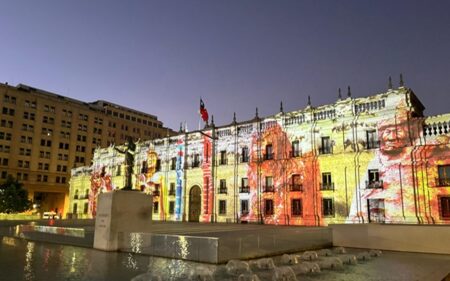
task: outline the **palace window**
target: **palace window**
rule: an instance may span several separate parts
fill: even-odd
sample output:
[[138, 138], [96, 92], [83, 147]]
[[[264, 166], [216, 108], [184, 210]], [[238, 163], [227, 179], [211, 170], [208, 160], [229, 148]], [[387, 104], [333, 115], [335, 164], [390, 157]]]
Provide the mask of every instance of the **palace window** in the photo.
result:
[[263, 192], [273, 192], [274, 190], [273, 181], [273, 177], [271, 176], [266, 176], [265, 179], [265, 186], [263, 188]]
[[301, 179], [299, 174], [293, 174], [291, 178], [290, 190], [293, 191], [302, 191], [302, 186]]
[[334, 206], [333, 199], [329, 198], [323, 198], [322, 201], [322, 212], [323, 216], [334, 216]]
[[174, 214], [175, 204], [175, 202], [173, 201], [169, 201], [169, 214]]
[[172, 157], [174, 158], [171, 158], [171, 170], [175, 170], [176, 168], [176, 157]]
[[273, 146], [272, 144], [268, 144], [267, 146], [266, 144], [265, 151], [264, 160], [272, 160], [274, 158], [273, 151]]
[[332, 147], [330, 137], [322, 137], [321, 140], [321, 147], [319, 149], [319, 154], [331, 154], [332, 152]]
[[440, 214], [443, 219], [450, 219], [450, 197], [440, 197]]
[[334, 183], [332, 182], [331, 173], [322, 173], [322, 182], [320, 188], [322, 190], [334, 190]]
[[243, 147], [242, 149], [242, 153], [241, 157], [242, 157], [241, 159], [242, 163], [248, 163], [249, 161], [249, 152], [248, 147]]
[[222, 165], [226, 165], [227, 163], [226, 151], [224, 150], [222, 151], [220, 151], [220, 160], [219, 164]]
[[302, 216], [302, 199], [292, 199], [291, 204], [291, 212], [292, 216]]
[[193, 157], [192, 168], [196, 168], [200, 166], [200, 155], [197, 153], [193, 155]]
[[226, 194], [227, 192], [226, 180], [224, 179], [220, 179], [219, 194]]
[[436, 180], [437, 186], [450, 186], [450, 165], [440, 165], [442, 166], [438, 166], [438, 177]]
[[249, 212], [249, 201], [247, 200], [241, 200], [241, 215], [247, 215]]
[[219, 200], [219, 214], [221, 215], [225, 215], [226, 213], [226, 200]]
[[170, 184], [169, 192], [169, 196], [175, 196], [175, 184], [176, 183], [172, 182]]
[[161, 160], [159, 159], [156, 160], [156, 164], [155, 171], [157, 172], [161, 170]]
[[378, 137], [376, 131], [377, 130], [368, 130], [370, 131], [366, 131], [366, 148], [368, 149], [372, 149], [379, 148], [379, 142]]
[[368, 180], [366, 183], [366, 188], [383, 188], [383, 182], [384, 181], [380, 180], [379, 173], [378, 169], [370, 169], [372, 170], [368, 170]]
[[264, 205], [264, 209], [265, 215], [273, 215], [274, 211], [273, 204], [273, 200], [271, 199], [266, 199], [264, 203], [265, 203]]
[[248, 178], [241, 178], [240, 194], [241, 193], [249, 193], [249, 191]]
[[294, 157], [301, 157], [301, 153], [300, 148], [299, 141], [293, 141], [292, 143], [292, 147], [291, 156]]

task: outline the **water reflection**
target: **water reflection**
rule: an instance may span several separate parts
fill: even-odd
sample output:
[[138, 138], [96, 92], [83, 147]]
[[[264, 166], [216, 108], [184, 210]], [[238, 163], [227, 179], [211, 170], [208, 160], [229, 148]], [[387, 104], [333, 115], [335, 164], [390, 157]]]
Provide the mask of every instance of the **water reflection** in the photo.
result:
[[188, 247], [189, 247], [189, 243], [185, 236], [179, 236], [178, 247], [180, 249], [181, 255], [182, 258], [185, 259], [187, 258], [189, 254]]
[[[85, 248], [35, 242], [31, 242], [15, 238], [1, 237], [0, 250], [0, 280], [4, 281], [23, 280], [29, 281], [52, 280], [106, 280], [110, 281], [119, 280], [130, 280], [134, 277], [146, 272], [150, 272], [162, 277], [163, 281], [176, 281], [187, 280], [195, 270], [199, 274], [203, 272], [214, 272], [215, 280], [236, 281], [236, 276], [223, 279], [228, 275], [224, 265], [217, 266], [164, 258], [152, 257], [131, 253], [106, 252]], [[354, 266], [346, 265], [343, 269], [337, 270], [326, 269], [315, 275], [302, 275], [302, 280], [367, 280], [369, 276], [377, 276], [379, 280], [427, 280], [427, 272], [439, 270], [449, 272], [450, 256], [404, 253], [387, 253], [380, 257]], [[136, 235], [135, 240], [135, 250], [142, 249], [142, 240]], [[258, 273], [262, 281], [272, 280], [272, 275], [265, 276], [262, 270]], [[274, 262], [278, 265], [282, 265], [282, 257], [274, 258]], [[401, 277], [392, 273], [403, 272]], [[353, 254], [361, 252], [355, 249]], [[183, 245], [182, 239], [179, 246]]]
[[28, 242], [27, 245], [27, 251], [25, 257], [24, 277], [25, 280], [29, 281], [34, 280], [33, 258], [33, 256], [35, 244], [34, 242]]

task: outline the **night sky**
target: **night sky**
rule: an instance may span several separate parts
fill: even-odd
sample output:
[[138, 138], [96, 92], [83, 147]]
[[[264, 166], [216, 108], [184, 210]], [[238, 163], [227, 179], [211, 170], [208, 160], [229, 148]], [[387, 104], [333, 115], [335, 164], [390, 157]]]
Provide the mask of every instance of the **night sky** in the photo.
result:
[[378, 93], [387, 89], [388, 76], [392, 76], [394, 85], [398, 85], [399, 73], [403, 73], [406, 85], [414, 90], [425, 106], [427, 115], [450, 112], [450, 1], [300, 1], [226, 0], [136, 1], [89, 0], [77, 1], [60, 0], [50, 1], [37, 1], [10, 0], [0, 2], [0, 81], [14, 85], [22, 83], [85, 101], [106, 100], [156, 115], [167, 126], [178, 130], [180, 122], [187, 122], [189, 130], [197, 129], [199, 120], [199, 98], [202, 97], [210, 114], [218, 125], [229, 124], [235, 111], [238, 120], [252, 119], [257, 106], [261, 117], [277, 113], [282, 100], [286, 111], [304, 108], [309, 94], [313, 105], [332, 103], [337, 100], [337, 89], [351, 86], [353, 95], [357, 97]]

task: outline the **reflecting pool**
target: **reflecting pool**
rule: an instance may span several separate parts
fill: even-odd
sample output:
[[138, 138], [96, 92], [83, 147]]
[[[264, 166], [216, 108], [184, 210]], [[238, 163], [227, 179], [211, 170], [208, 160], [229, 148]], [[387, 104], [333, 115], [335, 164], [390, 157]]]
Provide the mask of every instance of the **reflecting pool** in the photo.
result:
[[[87, 248], [30, 241], [0, 235], [0, 280], [10, 281], [23, 280], [29, 281], [38, 280], [130, 280], [134, 277], [146, 272], [150, 272], [161, 277], [161, 280], [186, 280], [189, 273], [200, 266], [214, 272], [214, 280], [238, 280], [226, 274], [226, 265], [208, 265], [185, 261], [139, 255], [127, 253], [105, 252]], [[298, 276], [298, 280], [431, 280], [441, 280], [450, 270], [450, 256], [426, 254], [391, 252], [384, 252], [381, 256], [366, 262], [360, 262], [356, 265], [346, 265], [340, 270], [323, 270], [319, 273]], [[258, 274], [261, 281], [272, 280], [273, 273], [261, 271]], [[281, 257], [273, 257], [274, 265], [279, 265], [282, 259]], [[362, 249], [348, 249], [350, 253], [357, 254]]]

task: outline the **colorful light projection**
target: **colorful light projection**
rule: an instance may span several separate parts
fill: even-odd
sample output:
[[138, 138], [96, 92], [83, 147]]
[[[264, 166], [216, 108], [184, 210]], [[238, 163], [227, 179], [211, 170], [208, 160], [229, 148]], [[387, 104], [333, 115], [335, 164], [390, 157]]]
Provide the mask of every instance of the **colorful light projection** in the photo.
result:
[[175, 220], [179, 221], [182, 220], [182, 212], [183, 208], [182, 204], [183, 204], [182, 200], [183, 192], [183, 186], [184, 164], [184, 150], [185, 148], [184, 143], [184, 139], [180, 137], [177, 141], [177, 144], [176, 148], [177, 152], [176, 161], [176, 179], [175, 202]]
[[[332, 223], [388, 222], [393, 223], [449, 223], [448, 218], [442, 217], [441, 205], [450, 195], [450, 186], [445, 185], [448, 177], [438, 170], [450, 165], [450, 130], [434, 129], [433, 135], [423, 133], [426, 117], [414, 117], [404, 91], [366, 98], [360, 105], [354, 105], [351, 99], [339, 103], [342, 109], [324, 110], [325, 114], [311, 114], [316, 120], [286, 124], [282, 116], [256, 120], [233, 127], [222, 127], [215, 132], [218, 137], [213, 139], [213, 129], [185, 134], [142, 145], [141, 151], [148, 164], [147, 174], [138, 175], [139, 186], [152, 191], [159, 187], [159, 195], [154, 197], [154, 202], [160, 202], [159, 219], [181, 220], [190, 218], [190, 192], [195, 185], [201, 188], [201, 211], [199, 222], [223, 221], [242, 221], [286, 225], [325, 225]], [[94, 170], [92, 177], [92, 195], [97, 194], [99, 189], [110, 190], [105, 185], [109, 180]], [[168, 213], [168, 206], [171, 201], [167, 186], [175, 181], [175, 210], [173, 216]], [[198, 168], [185, 165], [195, 154], [201, 152], [201, 162]], [[430, 118], [439, 125], [450, 120], [450, 115]], [[245, 147], [249, 150], [249, 161], [242, 161], [241, 149]], [[220, 181], [227, 182], [225, 192], [218, 192]], [[176, 155], [176, 168], [172, 171], [168, 164]], [[239, 191], [245, 181], [250, 190]], [[157, 160], [163, 163], [161, 171], [156, 169]], [[226, 156], [227, 162], [219, 163], [222, 154]], [[353, 105], [358, 107], [358, 115], [353, 115]], [[90, 201], [95, 201], [96, 196], [90, 196]]]
[[96, 216], [97, 198], [100, 193], [105, 192], [111, 191], [115, 189], [115, 187], [112, 183], [112, 179], [110, 174], [106, 172], [106, 167], [104, 166], [99, 170], [93, 170], [91, 177], [91, 183], [89, 195], [89, 211], [94, 218]]
[[[307, 161], [312, 153], [307, 153], [301, 157], [291, 157], [293, 152], [291, 142], [288, 137], [279, 124], [275, 123], [271, 128], [267, 129], [263, 133], [254, 132], [252, 136], [250, 161], [247, 171], [247, 177], [249, 181], [250, 191], [250, 209], [248, 215], [244, 215], [240, 219], [244, 221], [259, 222], [271, 224], [296, 224], [315, 225], [314, 203], [314, 198], [318, 195], [314, 188], [314, 175], [320, 174], [318, 167], [313, 168], [313, 162]], [[291, 213], [292, 206], [291, 205], [293, 199], [301, 199], [305, 210], [303, 216], [292, 216]], [[273, 207], [265, 206], [272, 203]], [[259, 155], [258, 151], [263, 151]]]
[[207, 134], [203, 136], [203, 162], [201, 167], [203, 174], [202, 180], [203, 184], [202, 201], [203, 216], [200, 220], [203, 222], [210, 222], [214, 213], [213, 209], [214, 205], [214, 187], [212, 175], [212, 160], [213, 150], [212, 139], [211, 134]]

